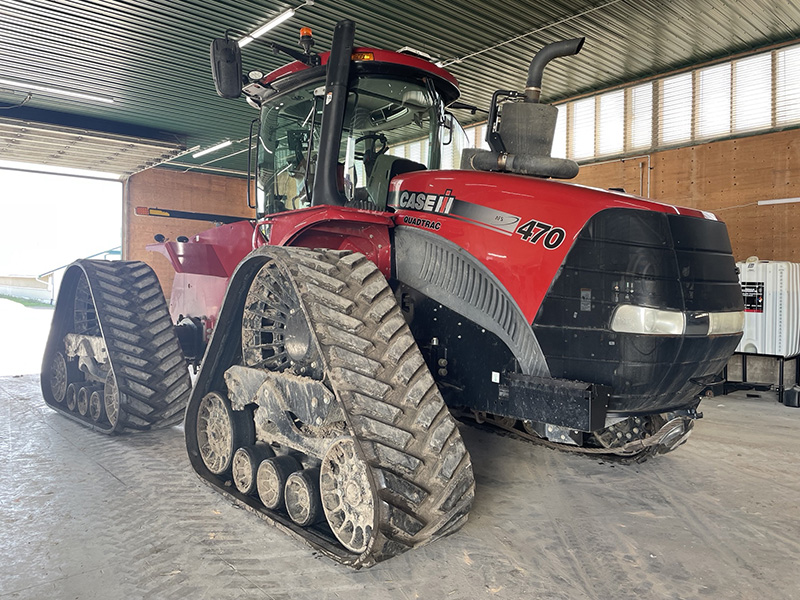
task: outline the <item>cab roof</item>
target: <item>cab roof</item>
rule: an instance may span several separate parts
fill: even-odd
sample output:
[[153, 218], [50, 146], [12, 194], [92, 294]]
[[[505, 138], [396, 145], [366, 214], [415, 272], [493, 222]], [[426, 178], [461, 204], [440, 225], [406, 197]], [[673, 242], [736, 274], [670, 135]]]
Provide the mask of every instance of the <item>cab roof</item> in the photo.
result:
[[[445, 104], [449, 104], [457, 99], [460, 94], [458, 83], [455, 77], [447, 71], [420, 57], [409, 54], [379, 49], [364, 47], [353, 48], [351, 57], [354, 64], [373, 65], [377, 68], [385, 67], [387, 73], [391, 72], [393, 67], [409, 68], [420, 71], [425, 75], [432, 77], [437, 89], [444, 99]], [[291, 75], [314, 68], [300, 61], [294, 61], [275, 70], [263, 77], [258, 83], [266, 86]], [[321, 65], [326, 65], [331, 52], [324, 52], [319, 55]]]

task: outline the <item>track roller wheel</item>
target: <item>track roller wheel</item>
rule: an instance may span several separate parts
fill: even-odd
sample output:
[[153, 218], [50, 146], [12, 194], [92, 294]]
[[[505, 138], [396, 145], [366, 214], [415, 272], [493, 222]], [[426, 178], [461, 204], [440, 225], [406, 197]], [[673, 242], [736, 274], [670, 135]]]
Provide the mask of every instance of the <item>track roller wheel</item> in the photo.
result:
[[221, 475], [230, 469], [234, 454], [237, 447], [252, 444], [255, 436], [253, 420], [249, 413], [238, 411], [234, 412], [231, 408], [230, 403], [223, 395], [216, 392], [211, 392], [204, 397], [200, 405], [197, 423], [197, 435], [200, 446], [201, 457], [209, 470], [216, 475]]
[[89, 398], [91, 394], [92, 390], [87, 386], [80, 386], [77, 396], [77, 408], [78, 412], [81, 416], [85, 416], [88, 414]]
[[310, 526], [324, 519], [323, 511], [320, 498], [319, 483], [320, 471], [317, 467], [292, 473], [287, 479], [284, 490], [284, 496], [287, 512], [292, 520], [298, 525], [302, 527]]
[[291, 474], [302, 469], [300, 463], [292, 456], [284, 455], [265, 459], [258, 467], [257, 476], [257, 485], [258, 495], [265, 507], [272, 510], [277, 510], [284, 507], [284, 495], [286, 482]]
[[66, 395], [66, 406], [69, 411], [75, 411], [77, 405], [77, 401], [78, 393], [79, 386], [74, 383], [72, 383], [67, 386]]
[[320, 471], [320, 491], [325, 516], [336, 538], [349, 550], [356, 553], [361, 553], [367, 548], [375, 525], [375, 507], [376, 503], [366, 465], [357, 455], [352, 438], [336, 441], [327, 452]]
[[104, 395], [103, 391], [96, 389], [91, 394], [89, 398], [89, 414], [94, 422], [100, 422], [105, 416]]
[[256, 445], [239, 448], [234, 454], [232, 464], [232, 473], [234, 484], [241, 493], [248, 495], [253, 494], [256, 490], [257, 473], [259, 465], [264, 460], [276, 455], [270, 446], [263, 444], [256, 444]]

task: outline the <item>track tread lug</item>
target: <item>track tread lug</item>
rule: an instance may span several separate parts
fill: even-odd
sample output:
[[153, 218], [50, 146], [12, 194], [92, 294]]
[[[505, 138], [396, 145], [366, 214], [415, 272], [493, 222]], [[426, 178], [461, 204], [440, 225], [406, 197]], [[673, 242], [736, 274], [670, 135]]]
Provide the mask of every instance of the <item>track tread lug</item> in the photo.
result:
[[309, 284], [306, 287], [307, 292], [315, 298], [319, 302], [323, 304], [332, 310], [341, 312], [347, 315], [351, 314], [355, 306], [354, 302], [341, 296], [336, 293], [317, 285]]
[[363, 435], [371, 439], [380, 441], [381, 443], [390, 444], [394, 447], [400, 449], [404, 448], [413, 436], [412, 432], [400, 428], [383, 422], [377, 419], [362, 415], [354, 415], [351, 417], [358, 426]]
[[402, 409], [391, 404], [383, 402], [375, 402], [375, 399], [364, 395], [357, 392], [353, 392], [351, 398], [352, 409], [351, 410], [352, 414], [361, 415], [377, 419], [387, 423], [392, 422], [403, 415]]

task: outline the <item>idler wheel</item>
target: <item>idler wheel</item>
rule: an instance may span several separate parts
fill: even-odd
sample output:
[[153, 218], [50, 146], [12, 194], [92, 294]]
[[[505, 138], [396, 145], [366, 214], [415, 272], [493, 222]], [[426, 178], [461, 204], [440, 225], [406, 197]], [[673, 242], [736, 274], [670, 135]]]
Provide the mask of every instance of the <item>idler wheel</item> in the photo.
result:
[[89, 397], [89, 405], [88, 407], [90, 416], [95, 423], [100, 422], [105, 416], [104, 393], [100, 390], [94, 390]]
[[105, 413], [108, 420], [112, 427], [115, 429], [119, 420], [120, 404], [120, 394], [113, 371], [109, 371], [106, 377], [103, 392], [103, 401]]
[[290, 280], [274, 263], [267, 263], [257, 274], [251, 285], [246, 298], [242, 320], [242, 349], [243, 361], [246, 366], [279, 371], [290, 369], [297, 374], [319, 380], [323, 377], [322, 363], [310, 330], [308, 321]]
[[327, 451], [320, 470], [320, 487], [322, 503], [325, 516], [335, 536], [348, 550], [360, 554], [366, 550], [371, 540], [376, 518], [376, 500], [366, 465], [357, 454], [353, 440], [348, 437], [335, 442]]
[[78, 392], [77, 399], [77, 407], [78, 413], [82, 416], [86, 416], [88, 413], [89, 397], [91, 393], [90, 389], [86, 386], [81, 386]]
[[75, 293], [73, 315], [74, 329], [76, 333], [91, 335], [100, 335], [100, 330], [99, 326], [93, 298], [91, 293], [86, 275], [82, 273], [78, 282]]
[[240, 446], [252, 444], [254, 439], [254, 425], [251, 414], [243, 411], [233, 411], [227, 398], [216, 392], [209, 392], [202, 400], [199, 406], [196, 425], [199, 449], [202, 460], [208, 469], [215, 475], [221, 475], [230, 469], [235, 451]]
[[67, 386], [66, 395], [66, 405], [68, 410], [73, 411], [75, 410], [77, 405], [78, 387], [75, 383], [72, 383]]
[[50, 386], [54, 401], [60, 404], [65, 399], [69, 380], [68, 371], [66, 358], [62, 352], [56, 352], [52, 361], [49, 376]]

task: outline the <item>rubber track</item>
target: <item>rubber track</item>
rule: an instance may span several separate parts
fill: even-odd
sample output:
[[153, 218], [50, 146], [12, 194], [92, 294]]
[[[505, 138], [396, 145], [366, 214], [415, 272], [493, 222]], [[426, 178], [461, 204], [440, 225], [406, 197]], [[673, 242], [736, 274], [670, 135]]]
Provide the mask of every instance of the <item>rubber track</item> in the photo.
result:
[[[343, 251], [264, 247], [257, 250], [241, 263], [229, 287], [217, 326], [188, 407], [185, 428], [189, 459], [200, 477], [219, 492], [287, 532], [302, 539], [336, 561], [354, 567], [368, 566], [453, 532], [466, 521], [474, 496], [474, 480], [471, 461], [455, 422], [449, 412], [395, 300], [388, 283], [376, 266], [361, 254]], [[296, 526], [281, 513], [266, 510], [252, 498], [239, 494], [226, 483], [229, 478], [213, 476], [205, 467], [198, 453], [196, 435], [197, 404], [208, 391], [224, 388], [222, 373], [241, 359], [241, 339], [232, 329], [241, 326], [241, 309], [249, 286], [261, 265], [274, 261], [291, 279], [320, 350], [327, 381], [344, 408], [348, 426], [361, 455], [370, 468], [369, 472], [376, 489], [377, 524], [369, 547], [359, 556], [344, 549], [331, 535]]]
[[[176, 424], [181, 420], [191, 389], [187, 365], [174, 330], [160, 285], [152, 269], [144, 263], [136, 261], [104, 261], [78, 260], [68, 268], [57, 303], [53, 322], [43, 362], [42, 385], [45, 401], [54, 409], [92, 428], [105, 433], [144, 430]], [[48, 367], [54, 353], [63, 349], [63, 337], [72, 330], [74, 292], [81, 275], [86, 277], [102, 335], [120, 393], [120, 414], [116, 427], [96, 423], [68, 410], [53, 401], [47, 379]]]
[[378, 533], [363, 562], [379, 561], [430, 541], [456, 529], [466, 520], [474, 495], [474, 481], [470, 459], [456, 426], [427, 367], [386, 280], [374, 264], [360, 254], [337, 251], [312, 251], [293, 249], [290, 267], [320, 346], [328, 379], [344, 406], [353, 432], [372, 471], [373, 480], [379, 483], [380, 512]]

